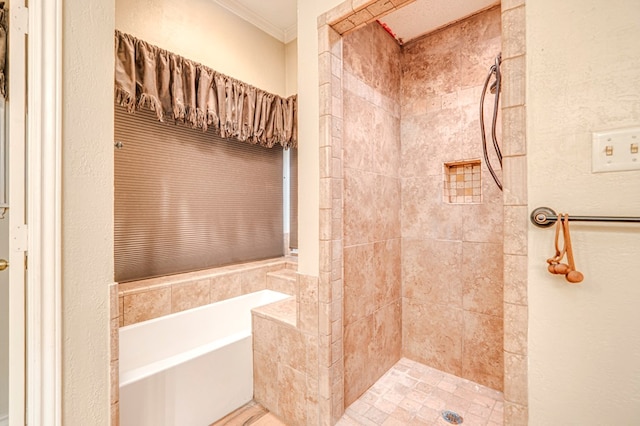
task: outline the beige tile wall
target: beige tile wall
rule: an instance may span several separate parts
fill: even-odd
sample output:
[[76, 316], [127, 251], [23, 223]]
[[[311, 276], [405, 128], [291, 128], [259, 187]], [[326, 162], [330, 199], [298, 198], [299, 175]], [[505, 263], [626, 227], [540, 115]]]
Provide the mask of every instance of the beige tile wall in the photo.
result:
[[[118, 318], [120, 326], [124, 326], [193, 308], [264, 289], [268, 288], [267, 273], [284, 268], [296, 268], [295, 260], [291, 259], [279, 258], [193, 272], [118, 284], [118, 294], [120, 310]], [[272, 290], [287, 292], [294, 296], [293, 290], [284, 286], [279, 285]]]
[[118, 333], [119, 325], [120, 305], [118, 295], [118, 284], [114, 283], [109, 286], [110, 302], [110, 380], [111, 426], [119, 426], [119, 337]]
[[344, 224], [344, 404], [350, 405], [393, 365], [401, 357], [401, 229], [400, 225], [401, 183], [399, 176], [401, 155], [400, 138], [400, 47], [380, 25], [373, 23], [343, 37], [343, 125]]
[[[344, 394], [344, 379], [343, 298], [343, 261], [344, 257], [343, 234], [344, 230], [343, 203], [344, 193], [343, 162], [343, 101], [343, 41], [339, 34], [328, 25], [327, 14], [318, 18], [319, 50], [320, 117], [319, 153], [320, 157], [320, 230], [320, 273], [317, 281], [318, 317], [318, 425], [333, 425], [343, 414], [345, 405]], [[305, 277], [309, 282], [312, 277]]]
[[[443, 201], [445, 163], [460, 162], [482, 158], [478, 111], [481, 90], [488, 71], [501, 47], [500, 8], [494, 8], [405, 45], [402, 58], [402, 230], [403, 352], [405, 356], [439, 369], [499, 390], [503, 388], [503, 302], [502, 194], [492, 180], [484, 163], [481, 171], [482, 203], [453, 204]], [[490, 124], [493, 96], [487, 94], [485, 122]], [[497, 158], [491, 156], [498, 175], [502, 175]]]
[[526, 129], [525, 114], [526, 105], [525, 88], [526, 71], [525, 66], [525, 0], [511, 0], [502, 2], [502, 37], [503, 72], [505, 76], [503, 92], [505, 96], [502, 101], [504, 161], [504, 236], [504, 385], [504, 424], [528, 425], [527, 363], [528, 359], [527, 336], [528, 322], [527, 275], [527, 240], [528, 218], [527, 195]]
[[414, 1], [415, 0], [347, 0], [325, 14], [323, 18], [327, 23], [331, 24], [336, 31], [341, 34], [360, 28], [369, 23], [374, 21], [379, 17]]
[[[318, 406], [318, 339], [317, 328], [310, 330], [300, 323], [299, 316], [296, 316], [296, 298], [287, 300], [253, 310], [252, 316], [253, 330], [254, 375], [254, 399], [287, 423], [293, 425], [318, 424], [319, 417]], [[302, 287], [309, 286], [304, 277], [297, 283]], [[317, 282], [317, 278], [311, 281]]]

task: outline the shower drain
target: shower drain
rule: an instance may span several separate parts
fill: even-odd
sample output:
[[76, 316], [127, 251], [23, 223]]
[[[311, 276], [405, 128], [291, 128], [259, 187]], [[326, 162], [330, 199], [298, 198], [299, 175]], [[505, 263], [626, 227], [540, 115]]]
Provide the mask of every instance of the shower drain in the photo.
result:
[[462, 424], [463, 422], [463, 418], [458, 414], [452, 411], [446, 410], [442, 412], [442, 416], [448, 423], [455, 424]]

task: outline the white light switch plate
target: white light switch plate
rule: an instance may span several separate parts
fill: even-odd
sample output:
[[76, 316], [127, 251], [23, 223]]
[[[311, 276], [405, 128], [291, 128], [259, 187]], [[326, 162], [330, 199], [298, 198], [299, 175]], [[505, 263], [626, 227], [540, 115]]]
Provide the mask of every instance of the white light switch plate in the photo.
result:
[[593, 173], [619, 171], [640, 170], [640, 127], [634, 127], [593, 133], [592, 170]]

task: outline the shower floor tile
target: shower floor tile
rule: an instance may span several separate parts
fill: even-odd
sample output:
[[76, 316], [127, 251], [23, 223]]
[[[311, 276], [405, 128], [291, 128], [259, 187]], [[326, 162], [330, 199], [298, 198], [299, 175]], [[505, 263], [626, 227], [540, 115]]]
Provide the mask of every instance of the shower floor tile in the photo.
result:
[[338, 421], [337, 426], [352, 426], [359, 425], [372, 426], [431, 425], [444, 426], [452, 424], [443, 418], [443, 411], [452, 411], [462, 417], [464, 426], [498, 426], [503, 424], [503, 393], [410, 360], [402, 358], [356, 401], [347, 408], [343, 417]]

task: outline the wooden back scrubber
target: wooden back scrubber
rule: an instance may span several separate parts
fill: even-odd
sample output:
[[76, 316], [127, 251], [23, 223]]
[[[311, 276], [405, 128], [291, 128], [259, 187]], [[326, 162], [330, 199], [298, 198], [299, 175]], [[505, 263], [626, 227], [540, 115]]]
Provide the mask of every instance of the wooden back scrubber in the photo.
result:
[[[583, 281], [584, 277], [582, 273], [576, 270], [569, 229], [569, 214], [557, 214], [557, 221], [555, 237], [555, 256], [551, 258], [547, 259], [548, 267], [548, 271], [553, 274], [565, 275], [566, 280], [571, 283], [578, 283]], [[563, 247], [560, 249], [559, 241], [560, 231], [562, 228], [563, 240]], [[565, 253], [567, 257], [568, 264], [561, 263]]]

